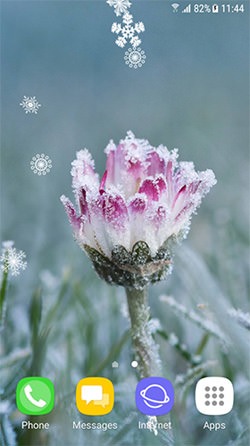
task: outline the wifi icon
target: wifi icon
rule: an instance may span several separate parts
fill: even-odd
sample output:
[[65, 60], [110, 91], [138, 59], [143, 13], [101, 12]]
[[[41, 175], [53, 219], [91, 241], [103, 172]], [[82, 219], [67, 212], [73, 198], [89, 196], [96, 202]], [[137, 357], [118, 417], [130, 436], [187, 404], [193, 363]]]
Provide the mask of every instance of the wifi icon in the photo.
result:
[[178, 11], [178, 9], [180, 5], [178, 3], [174, 3], [171, 5], [173, 9], [174, 14], [175, 13], [179, 12]]

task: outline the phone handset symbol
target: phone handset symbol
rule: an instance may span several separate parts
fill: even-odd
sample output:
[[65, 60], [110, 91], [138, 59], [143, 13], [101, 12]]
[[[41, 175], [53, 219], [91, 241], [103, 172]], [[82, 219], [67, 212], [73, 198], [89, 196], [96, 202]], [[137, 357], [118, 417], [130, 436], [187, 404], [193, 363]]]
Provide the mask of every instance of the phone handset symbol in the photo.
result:
[[40, 408], [43, 408], [47, 403], [43, 400], [41, 399], [40, 398], [38, 402], [31, 394], [32, 393], [32, 389], [30, 385], [29, 384], [24, 387], [24, 391], [25, 395], [30, 402], [34, 405]]

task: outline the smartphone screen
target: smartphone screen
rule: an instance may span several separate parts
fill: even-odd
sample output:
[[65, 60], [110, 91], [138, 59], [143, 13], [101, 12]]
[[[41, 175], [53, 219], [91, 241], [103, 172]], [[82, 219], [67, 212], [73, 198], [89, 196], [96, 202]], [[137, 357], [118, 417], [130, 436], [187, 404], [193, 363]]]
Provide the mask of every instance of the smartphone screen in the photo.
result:
[[1, 0], [1, 208], [0, 387], [0, 444], [6, 446], [76, 446], [80, 445], [145, 446], [245, 446], [249, 444], [249, 362], [249, 189], [249, 1], [230, 0], [119, 0]]

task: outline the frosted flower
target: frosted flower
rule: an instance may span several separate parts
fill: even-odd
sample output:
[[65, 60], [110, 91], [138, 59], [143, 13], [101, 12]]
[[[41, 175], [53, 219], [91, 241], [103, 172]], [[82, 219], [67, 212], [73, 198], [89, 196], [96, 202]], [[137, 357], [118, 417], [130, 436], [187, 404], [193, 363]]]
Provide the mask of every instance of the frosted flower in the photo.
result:
[[94, 162], [87, 149], [79, 151], [76, 159], [72, 164], [72, 184], [77, 204], [77, 211], [70, 200], [63, 195], [61, 199], [69, 218], [76, 240], [91, 259], [98, 274], [108, 282], [141, 289], [149, 282], [155, 282], [164, 278], [171, 268], [172, 259], [171, 248], [173, 243], [186, 237], [189, 230], [191, 217], [201, 202], [202, 198], [216, 182], [214, 174], [211, 170], [196, 172], [192, 162], [177, 162], [178, 150], [169, 151], [165, 146], [154, 147], [146, 140], [136, 138], [130, 130], [125, 138], [116, 146], [112, 140], [105, 149], [107, 156], [106, 170], [100, 182], [94, 168]]

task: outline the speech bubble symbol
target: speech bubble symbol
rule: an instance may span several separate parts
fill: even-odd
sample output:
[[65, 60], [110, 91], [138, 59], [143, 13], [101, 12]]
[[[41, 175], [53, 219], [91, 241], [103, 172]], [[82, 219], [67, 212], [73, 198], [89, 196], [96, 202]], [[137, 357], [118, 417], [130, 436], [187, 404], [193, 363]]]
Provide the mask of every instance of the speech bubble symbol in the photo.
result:
[[104, 409], [109, 403], [109, 394], [105, 394], [105, 392], [102, 396], [102, 399], [100, 400], [96, 400], [94, 401], [94, 405], [101, 405]]
[[83, 385], [81, 388], [81, 399], [87, 402], [86, 403], [86, 404], [90, 404], [88, 403], [94, 400], [94, 401], [98, 401], [102, 400], [103, 396], [103, 392], [102, 386], [98, 385]]

